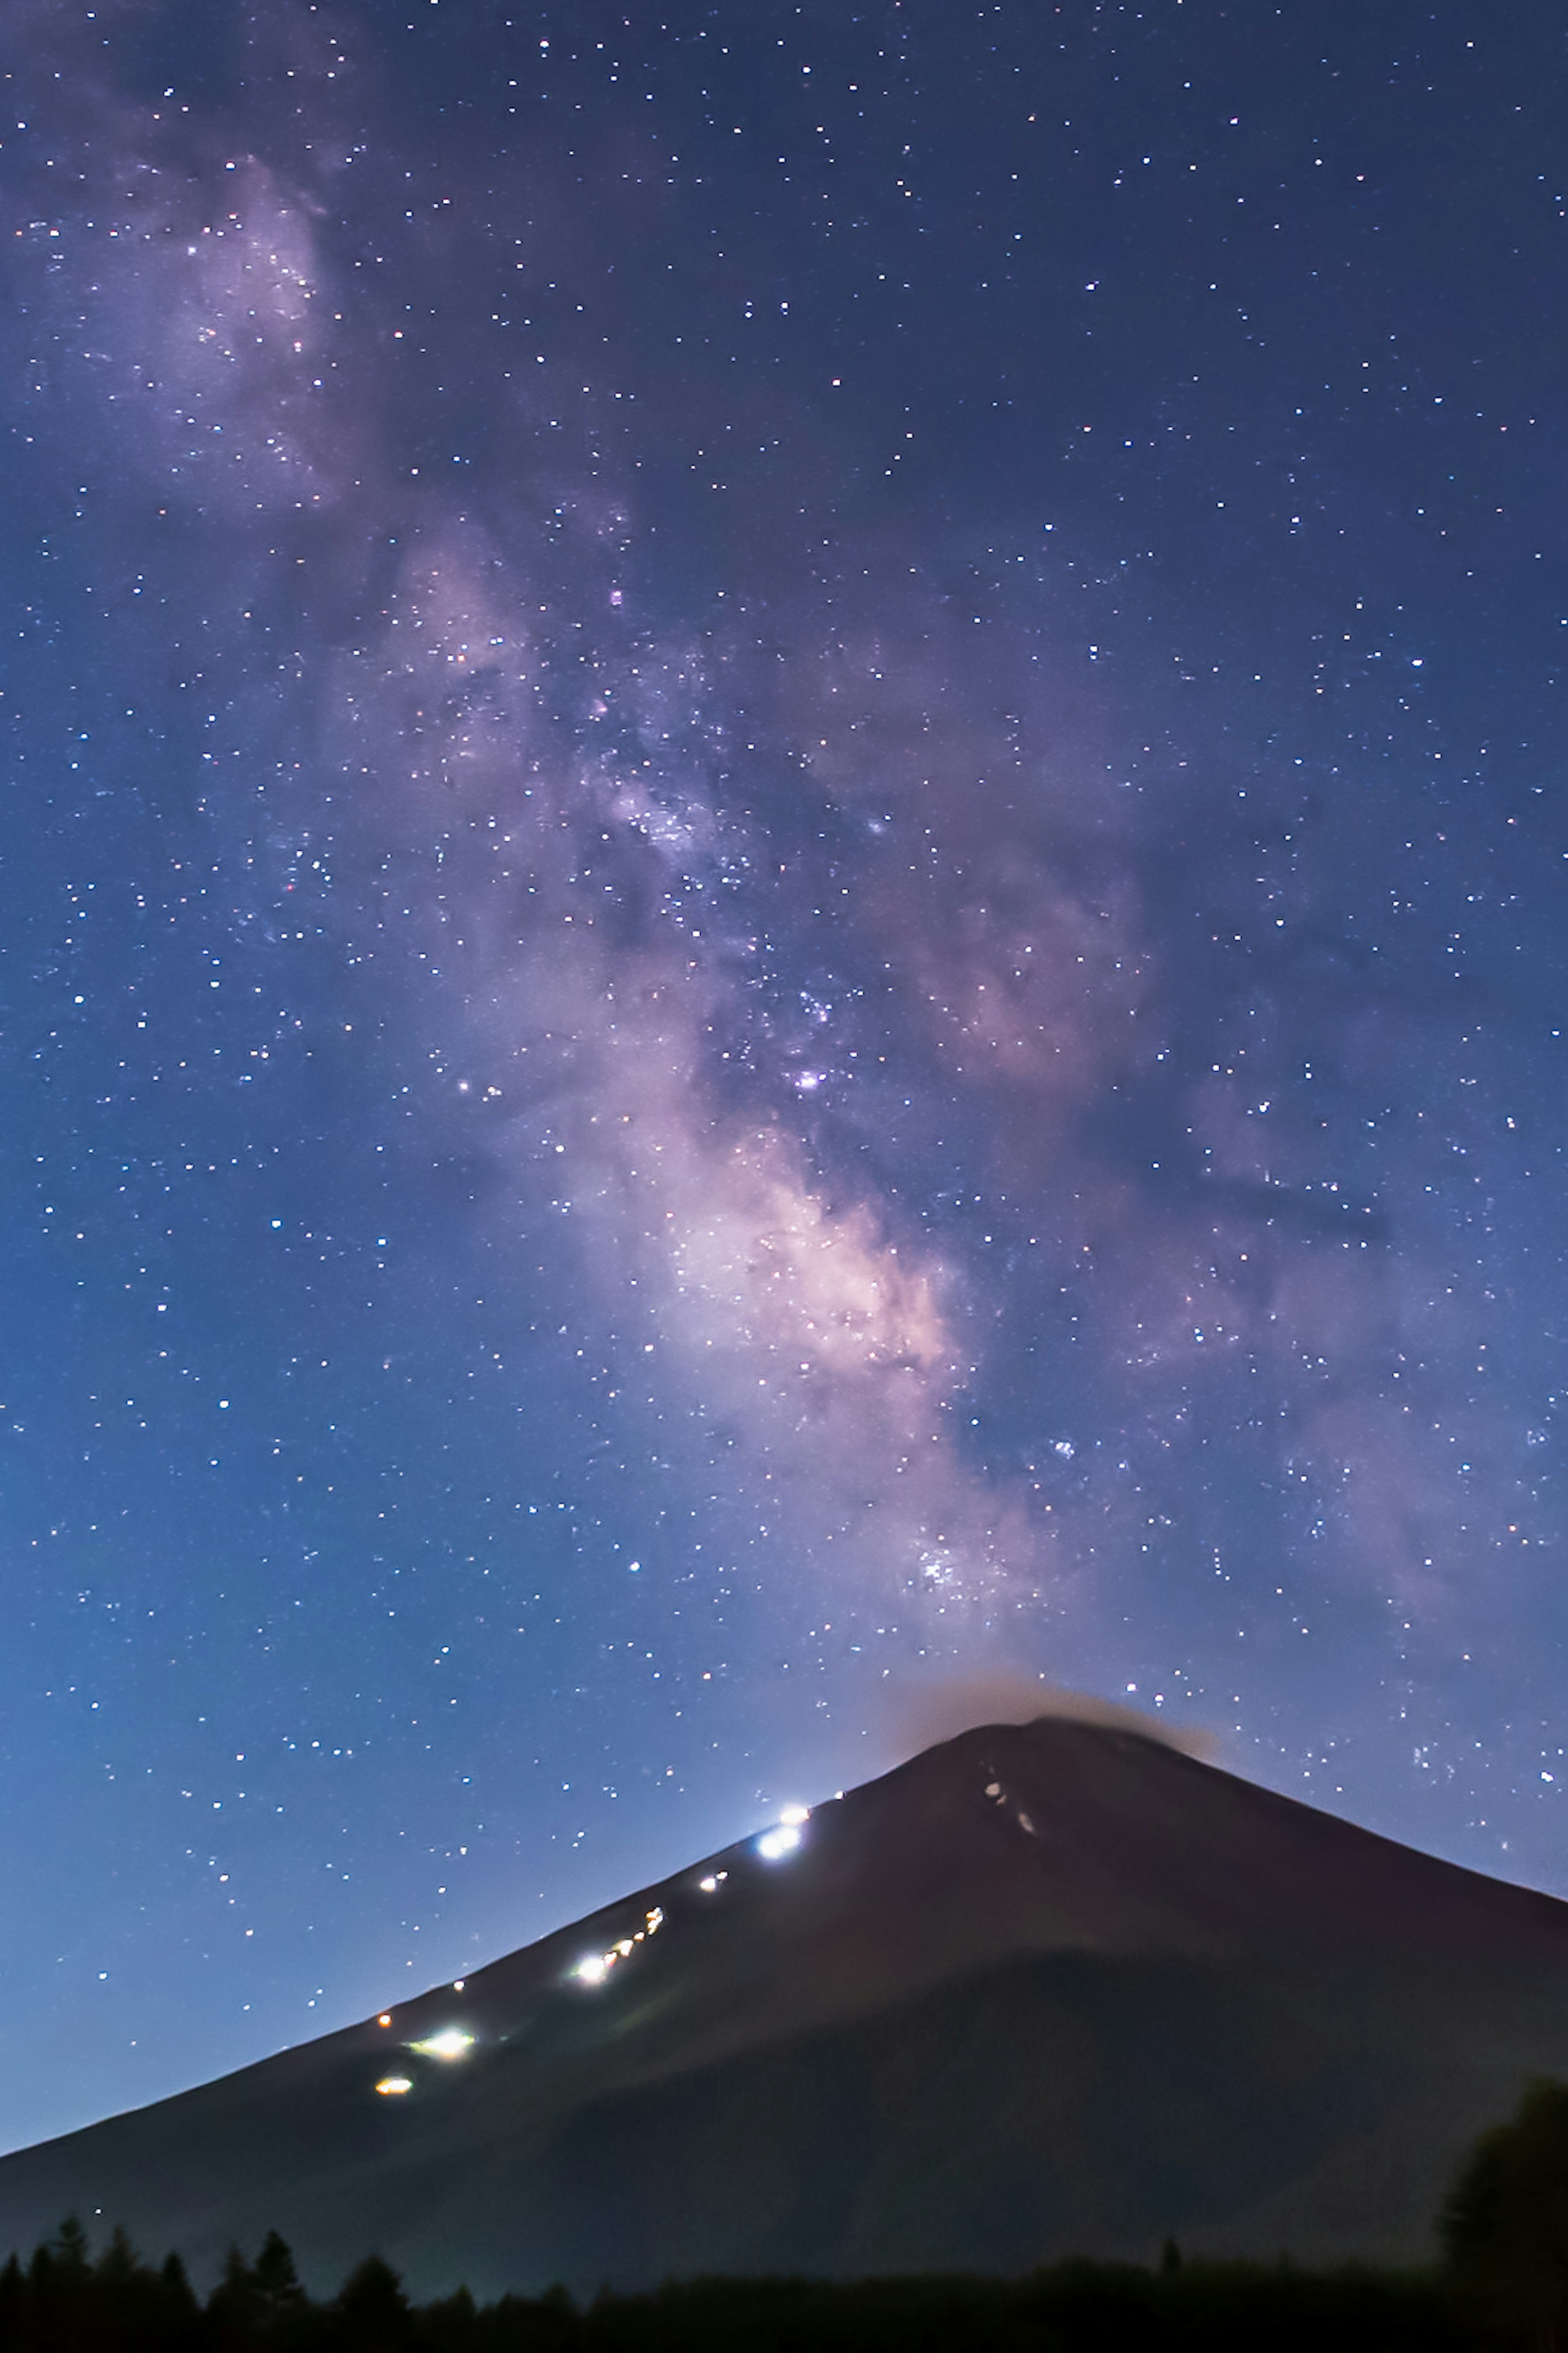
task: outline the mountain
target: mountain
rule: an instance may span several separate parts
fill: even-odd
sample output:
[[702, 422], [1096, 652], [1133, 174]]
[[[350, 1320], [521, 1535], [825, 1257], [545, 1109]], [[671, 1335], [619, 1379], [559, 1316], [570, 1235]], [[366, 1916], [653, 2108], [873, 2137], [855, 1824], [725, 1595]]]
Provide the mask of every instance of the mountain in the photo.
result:
[[1438, 2200], [1473, 2136], [1510, 2110], [1529, 2076], [1568, 2073], [1568, 1905], [1436, 1862], [1121, 1728], [1047, 1719], [969, 1731], [815, 1811], [797, 1834], [747, 1841], [443, 1989], [197, 2089], [0, 2160], [0, 2247], [28, 2247], [73, 2209], [210, 2271], [228, 2242], [281, 2229], [312, 2282], [330, 2285], [372, 2247], [402, 2268], [414, 2293], [645, 2284], [672, 2274], [1021, 2269], [1067, 2253], [1148, 2257], [1170, 2233], [1188, 2250], [1321, 2259], [1421, 2256]]

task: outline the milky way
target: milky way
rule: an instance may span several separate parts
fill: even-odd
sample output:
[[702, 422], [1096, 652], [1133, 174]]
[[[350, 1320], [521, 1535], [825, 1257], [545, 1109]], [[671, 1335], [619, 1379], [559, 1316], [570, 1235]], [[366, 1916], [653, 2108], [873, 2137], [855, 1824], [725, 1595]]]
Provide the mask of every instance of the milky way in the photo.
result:
[[1, 171], [7, 253], [4, 912], [4, 1702], [7, 2140], [37, 2137], [378, 2008], [891, 1760], [900, 1695], [965, 1677], [1064, 1684], [1160, 1716], [1247, 1773], [1481, 1867], [1565, 1889], [1558, 1819], [1568, 1625], [1557, 1546], [1564, 827], [1560, 772], [1562, 375], [1542, 329], [1568, 294], [1554, 154], [1563, 61], [1554, 16], [1340, 5], [1238, 27], [1217, 7], [740, 6], [601, 9], [32, 1], [16, 8]]

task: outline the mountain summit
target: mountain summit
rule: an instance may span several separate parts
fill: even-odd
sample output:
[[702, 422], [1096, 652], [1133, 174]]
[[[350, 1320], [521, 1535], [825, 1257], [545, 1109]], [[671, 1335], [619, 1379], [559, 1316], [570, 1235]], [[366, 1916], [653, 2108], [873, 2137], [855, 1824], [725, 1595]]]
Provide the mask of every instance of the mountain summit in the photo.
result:
[[331, 2282], [373, 2247], [404, 2269], [414, 2293], [647, 2284], [670, 2274], [1019, 2269], [1068, 2253], [1147, 2257], [1168, 2233], [1194, 2251], [1323, 2258], [1421, 2255], [1440, 2194], [1475, 2133], [1510, 2110], [1527, 2077], [1568, 2071], [1568, 1905], [1425, 1857], [1124, 1729], [1050, 1719], [968, 1731], [870, 1783], [445, 1987], [200, 2088], [0, 2160], [0, 2248], [29, 2245], [73, 2209], [212, 2268], [227, 2244], [281, 2230], [310, 2277]]

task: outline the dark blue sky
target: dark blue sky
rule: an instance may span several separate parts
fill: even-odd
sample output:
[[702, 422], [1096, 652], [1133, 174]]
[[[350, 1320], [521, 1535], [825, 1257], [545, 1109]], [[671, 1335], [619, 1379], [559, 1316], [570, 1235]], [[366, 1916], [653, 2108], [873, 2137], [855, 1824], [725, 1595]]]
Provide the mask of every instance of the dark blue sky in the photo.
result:
[[1560, 1400], [1565, 1377], [1563, 704], [1568, 269], [1560, 12], [1460, 6], [767, 5], [637, 8], [14, 0], [4, 137], [5, 755], [0, 860], [3, 2137], [17, 2144], [207, 2075], [437, 1980], [889, 1760], [922, 1690], [982, 1672], [1083, 1688], [1211, 1733], [1237, 1768], [1460, 1860], [1564, 1892]]

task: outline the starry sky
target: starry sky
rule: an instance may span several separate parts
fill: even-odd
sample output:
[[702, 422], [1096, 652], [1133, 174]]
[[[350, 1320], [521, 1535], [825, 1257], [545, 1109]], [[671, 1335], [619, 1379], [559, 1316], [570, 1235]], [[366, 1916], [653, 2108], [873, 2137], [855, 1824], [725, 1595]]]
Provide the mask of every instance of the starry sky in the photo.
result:
[[1563, 803], [1568, 58], [1557, 8], [1155, 0], [728, 0], [520, 7], [515, 0], [10, 0], [0, 155], [5, 261], [0, 885], [0, 2142], [15, 2146], [205, 2077], [469, 1968], [897, 1757], [932, 1694], [966, 1676], [1083, 1690], [1211, 1736], [1233, 1767], [1448, 1856], [1565, 1894], [1562, 1441], [1568, 814]]

